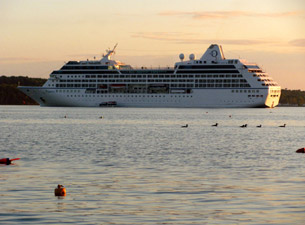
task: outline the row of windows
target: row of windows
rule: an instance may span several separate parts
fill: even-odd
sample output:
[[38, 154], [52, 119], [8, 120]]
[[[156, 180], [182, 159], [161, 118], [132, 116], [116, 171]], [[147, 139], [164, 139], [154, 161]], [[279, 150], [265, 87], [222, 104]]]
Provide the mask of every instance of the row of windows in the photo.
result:
[[232, 73], [230, 74], [235, 73], [239, 73], [239, 71], [237, 70], [179, 70], [175, 73], [179, 74], [181, 73], [186, 74], [191, 73], [189, 74], [200, 73], [198, 74], [205, 73]]
[[263, 95], [248, 95], [248, 98], [255, 97], [263, 97]]
[[273, 80], [271, 79], [259, 79], [261, 78], [257, 79], [257, 81], [264, 81], [273, 82]]
[[[67, 97], [91, 97], [91, 94], [104, 94], [101, 96], [106, 97], [148, 97], [152, 98], [165, 97], [169, 95], [155, 95], [151, 94], [147, 95], [113, 95], [109, 94], [105, 91], [97, 91], [97, 93], [93, 92], [89, 92], [84, 95], [77, 94], [75, 93], [80, 93], [80, 90], [56, 90], [56, 92], [61, 93], [70, 93], [73, 95], [67, 95]], [[235, 93], [251, 93], [253, 94], [248, 94], [248, 98], [255, 98], [253, 97], [259, 98], [257, 97], [263, 98], [264, 96], [260, 94], [258, 94], [259, 92], [259, 90], [240, 90], [236, 89], [238, 90], [233, 90], [230, 92]], [[175, 94], [169, 96], [171, 97], [192, 97], [192, 95], [184, 95], [185, 93], [183, 95], [179, 95]], [[271, 95], [271, 97], [279, 97], [279, 95]], [[257, 93], [255, 94], [252, 93]]]
[[259, 93], [259, 90], [233, 90], [230, 92], [235, 93], [256, 93], [254, 92]]
[[195, 87], [199, 87], [199, 88], [201, 87], [206, 88], [204, 87], [213, 88], [246, 88], [251, 86], [248, 84], [196, 84]]
[[260, 69], [249, 69], [247, 70], [251, 73], [255, 72], [256, 73], [260, 73], [264, 72]]
[[198, 79], [200, 80], [195, 80], [195, 83], [215, 83], [213, 82], [218, 83], [246, 83], [248, 82], [244, 79], [214, 79], [216, 80], [212, 79]]
[[125, 74], [173, 74], [174, 72], [174, 70], [120, 70], [120, 73]]
[[263, 83], [262, 86], [278, 86], [278, 84], [274, 83], [265, 83], [267, 84]]
[[253, 77], [268, 77], [268, 75], [260, 74], [253, 74]]
[[180, 64], [179, 69], [235, 69], [235, 66], [233, 65], [181, 65]]
[[[98, 96], [103, 97], [108, 97], [119, 98], [117, 97], [123, 98], [121, 97], [127, 98], [131, 97], [136, 98], [154, 98], [156, 99], [164, 97], [163, 98], [167, 97], [165, 96], [157, 95], [159, 96], [150, 95], [142, 95], [144, 96], [138, 95], [123, 95], [125, 96], [119, 95], [108, 95], [103, 94]], [[170, 95], [171, 98], [191, 98], [194, 96], [190, 95]], [[97, 95], [85, 94], [87, 95], [65, 95], [68, 97], [93, 97]], [[261, 95], [248, 95], [248, 98], [262, 98], [265, 96]], [[270, 96], [273, 97], [279, 97], [277, 96]]]
[[108, 69], [108, 66], [64, 66], [60, 69], [63, 70], [78, 70], [93, 69], [91, 70], [95, 69], [93, 70], [102, 69]]
[[[265, 96], [261, 95], [258, 95], [259, 91], [260, 90], [233, 90], [230, 92], [235, 93], [252, 93], [251, 95], [248, 95], [248, 98], [250, 98], [257, 97], [255, 98], [261, 97], [261, 98]], [[256, 93], [256, 95], [254, 94], [253, 93]]]
[[86, 83], [105, 82], [109, 82], [113, 83], [117, 82], [121, 83], [136, 82], [144, 83], [149, 82], [159, 82], [168, 83], [173, 82], [171, 83], [178, 82], [186, 82], [205, 83], [214, 83], [212, 82], [221, 83], [246, 83], [248, 82], [244, 79], [194, 79], [162, 79], [164, 80], [158, 79], [138, 80], [139, 79], [132, 80], [122, 79], [118, 79], [114, 80], [112, 79], [106, 80], [101, 79], [97, 80], [60, 80], [60, 83], [72, 83], [72, 81], [75, 83], [79, 83], [81, 82]]
[[[102, 69], [106, 69], [109, 67], [107, 66], [98, 66], [94, 64], [101, 64], [97, 61], [89, 61], [85, 63], [88, 66], [84, 66], [80, 64], [82, 63], [75, 61], [70, 61], [62, 68], [73, 68], [77, 69], [81, 68], [86, 69], [95, 68]], [[180, 64], [179, 69], [216, 69], [231, 68], [235, 68], [235, 66], [234, 65], [181, 65]], [[238, 61], [238, 60], [228, 60], [228, 62], [229, 64], [236, 63], [237, 65]], [[196, 60], [195, 59], [195, 63], [198, 64], [206, 63], [206, 61]], [[256, 67], [249, 66], [245, 68], [260, 68], [256, 66]], [[154, 71], [159, 71], [157, 70], [151, 70]], [[75, 66], [78, 65], [80, 66]], [[147, 67], [142, 67], [145, 68]], [[88, 65], [89, 63], [89, 67]]]
[[[250, 87], [250, 85], [246, 83], [232, 83], [234, 84], [229, 83], [225, 84], [221, 83], [202, 83], [198, 84], [196, 83], [195, 85], [193, 84], [182, 82], [184, 83], [178, 84], [171, 84], [170, 87], [187, 87], [191, 88], [195, 87], [198, 88], [213, 87], [222, 88], [222, 87], [226, 88], [230, 88], [234, 87], [238, 88], [238, 87], [242, 88], [246, 87]], [[56, 87], [67, 88], [65, 87], [78, 88], [85, 88], [89, 87], [91, 88], [95, 88], [98, 86], [95, 84], [56, 84]], [[123, 88], [125, 88], [124, 86]]]
[[72, 92], [76, 93], [78, 92], [79, 94], [80, 92], [80, 90], [68, 90], [62, 89], [64, 90], [56, 90], [56, 92], [67, 92], [70, 93], [68, 92], [74, 93]]
[[280, 93], [282, 91], [280, 90], [270, 90], [271, 93]]
[[[230, 91], [233, 93], [259, 93], [259, 90], [258, 89], [254, 89], [240, 90], [238, 89], [234, 90], [234, 89]], [[56, 91], [56, 92], [60, 92], [75, 93], [80, 93], [80, 90], [75, 90], [77, 89], [71, 90], [67, 89], [59, 90], [61, 89], [57, 90]]]
[[[237, 78], [237, 77], [241, 78], [243, 76], [240, 74], [230, 74], [222, 75], [224, 74], [216, 75], [206, 75], [202, 74], [198, 75], [189, 75], [185, 74], [181, 75], [171, 74], [173, 75], [87, 75], [83, 76], [77, 75], [72, 75], [64, 76], [64, 78]], [[63, 78], [63, 76], [60, 76], [60, 78]], [[69, 81], [74, 81], [72, 80], [71, 80]]]
[[[138, 95], [107, 95], [104, 94], [99, 96], [106, 97], [129, 97], [140, 98], [144, 97], [149, 98], [163, 98], [161, 97], [165, 98], [167, 96], [163, 95], [164, 96], [160, 95], [142, 95], [144, 96]], [[191, 98], [194, 96], [190, 95], [179, 95], [173, 94], [175, 95], [168, 95], [172, 98]], [[91, 97], [91, 95], [92, 95], [93, 98], [93, 96], [92, 94], [87, 94], [83, 95], [67, 95], [67, 97]]]
[[75, 73], [80, 74], [119, 74], [119, 72], [115, 70], [97, 71], [99, 70], [90, 71], [86, 71], [82, 70], [78, 71], [73, 71], [57, 70], [59, 71], [54, 71], [53, 70], [52, 75], [59, 74], [77, 74]]
[[83, 85], [79, 84], [56, 84], [56, 87], [65, 87], [63, 88], [68, 87], [75, 88], [86, 87], [84, 88], [89, 87], [96, 88], [97, 85], [95, 84], [81, 84]]

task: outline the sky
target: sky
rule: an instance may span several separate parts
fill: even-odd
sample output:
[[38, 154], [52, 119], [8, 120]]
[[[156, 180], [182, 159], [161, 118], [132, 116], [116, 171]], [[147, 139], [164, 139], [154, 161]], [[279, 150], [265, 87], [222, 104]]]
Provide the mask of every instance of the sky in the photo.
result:
[[259, 65], [283, 88], [305, 90], [305, 0], [187, 0], [39, 0], [0, 0], [0, 75], [13, 76], [23, 76], [47, 78], [52, 71], [59, 69], [66, 61], [100, 58], [107, 48], [112, 48], [118, 42], [114, 59], [135, 66], [173, 66], [175, 62], [179, 61], [179, 54], [184, 53], [186, 57], [193, 53], [199, 59], [211, 43], [222, 45], [225, 58], [246, 59]]

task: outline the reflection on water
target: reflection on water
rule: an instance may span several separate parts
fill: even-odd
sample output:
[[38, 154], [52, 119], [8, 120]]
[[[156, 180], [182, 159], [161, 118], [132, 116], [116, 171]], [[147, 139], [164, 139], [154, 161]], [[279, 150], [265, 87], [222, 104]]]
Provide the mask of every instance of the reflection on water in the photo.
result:
[[[0, 166], [0, 224], [58, 224], [67, 223], [90, 224], [264, 224], [303, 224], [305, 217], [304, 170], [305, 154], [295, 154], [296, 148], [305, 147], [304, 135], [305, 127], [305, 108], [247, 109], [148, 109], [126, 108], [55, 108], [0, 106], [0, 157], [21, 158], [15, 165]], [[63, 198], [54, 197], [54, 189], [58, 184], [64, 184], [67, 190], [67, 196]], [[248, 128], [239, 128], [244, 123], [248, 123]], [[286, 128], [278, 128], [284, 123], [288, 124]], [[218, 127], [212, 127], [216, 122], [220, 123]], [[189, 128], [180, 128], [187, 123]], [[255, 127], [262, 123], [262, 128]]]

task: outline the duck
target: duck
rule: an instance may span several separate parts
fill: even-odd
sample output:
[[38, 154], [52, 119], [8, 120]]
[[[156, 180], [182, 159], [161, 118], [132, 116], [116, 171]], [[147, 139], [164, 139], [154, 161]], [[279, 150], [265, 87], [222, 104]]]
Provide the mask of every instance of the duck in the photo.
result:
[[66, 196], [66, 188], [62, 185], [58, 184], [57, 188], [55, 188], [54, 192], [55, 196]]
[[262, 127], [261, 123], [260, 125], [256, 126], [257, 128], [261, 128]]
[[188, 124], [185, 125], [180, 127], [184, 128], [187, 128], [188, 126]]
[[301, 148], [297, 150], [296, 153], [305, 153], [305, 148]]
[[217, 127], [218, 125], [218, 123], [216, 123], [211, 126]]
[[278, 127], [281, 127], [285, 128], [286, 126], [286, 124], [284, 124]]

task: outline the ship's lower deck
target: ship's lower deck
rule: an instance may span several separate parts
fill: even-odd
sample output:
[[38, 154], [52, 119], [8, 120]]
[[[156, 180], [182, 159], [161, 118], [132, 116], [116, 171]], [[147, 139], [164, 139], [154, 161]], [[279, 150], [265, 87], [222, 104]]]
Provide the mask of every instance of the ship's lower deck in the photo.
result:
[[179, 93], [181, 92], [174, 92], [166, 94], [158, 93], [88, 93], [88, 90], [80, 88], [70, 89], [49, 88], [41, 87], [19, 87], [19, 89], [39, 103], [42, 106], [57, 106], [80, 107], [94, 107], [105, 106], [109, 102], [115, 102], [115, 105], [121, 107], [188, 107], [192, 108], [231, 107], [274, 107], [279, 103], [280, 91], [276, 90], [277, 95], [272, 93], [271, 87], [256, 89], [252, 88], [220, 89], [193, 89], [189, 92]]

